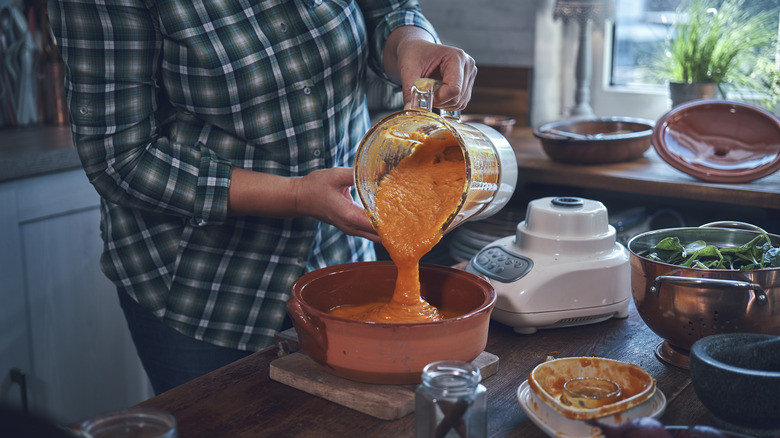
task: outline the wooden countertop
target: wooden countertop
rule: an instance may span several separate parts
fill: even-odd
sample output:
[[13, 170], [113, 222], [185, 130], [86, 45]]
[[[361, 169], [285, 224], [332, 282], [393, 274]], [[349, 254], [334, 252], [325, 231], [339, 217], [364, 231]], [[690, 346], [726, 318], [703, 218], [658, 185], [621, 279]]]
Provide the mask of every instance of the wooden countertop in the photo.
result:
[[519, 180], [529, 182], [615, 191], [629, 193], [713, 202], [773, 209], [780, 209], [780, 171], [763, 178], [744, 184], [721, 184], [707, 183], [692, 177], [676, 169], [661, 159], [652, 146], [640, 159], [630, 162], [606, 165], [573, 165], [554, 162], [547, 157], [542, 148], [540, 140], [534, 137], [531, 128], [522, 127], [513, 129], [512, 135], [508, 138], [516, 154], [519, 167]]
[[[381, 420], [299, 390], [273, 380], [269, 376], [270, 363], [277, 358], [278, 348], [269, 348], [146, 401], [142, 405], [166, 410], [175, 416], [179, 425], [179, 436], [188, 438], [215, 437], [392, 437], [414, 437], [414, 413], [393, 421]], [[489, 436], [535, 438], [547, 436], [523, 411], [517, 399], [517, 390], [532, 369], [550, 355], [557, 357], [596, 356], [625, 361], [641, 366], [656, 379], [657, 385], [669, 401], [661, 420], [666, 425], [710, 424], [708, 411], [699, 401], [693, 389], [688, 371], [664, 363], [655, 357], [654, 347], [662, 340], [643, 323], [632, 303], [628, 319], [614, 319], [586, 326], [543, 330], [531, 335], [521, 335], [499, 323], [492, 321], [486, 351], [499, 357], [499, 370], [482, 381], [488, 391]]]

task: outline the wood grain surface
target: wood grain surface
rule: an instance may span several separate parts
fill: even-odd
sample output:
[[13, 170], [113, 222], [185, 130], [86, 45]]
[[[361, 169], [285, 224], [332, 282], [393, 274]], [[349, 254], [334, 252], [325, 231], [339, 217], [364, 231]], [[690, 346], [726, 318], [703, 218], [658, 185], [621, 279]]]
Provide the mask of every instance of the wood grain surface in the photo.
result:
[[[282, 356], [270, 363], [270, 374], [271, 379], [338, 404], [383, 420], [394, 420], [405, 416], [414, 411], [415, 385], [382, 385], [350, 381], [327, 373], [323, 368], [301, 351]], [[490, 377], [499, 369], [499, 358], [489, 352], [484, 352], [472, 362], [480, 369], [483, 379]]]
[[[156, 407], [173, 413], [179, 423], [180, 436], [190, 438], [209, 437], [414, 437], [414, 415], [410, 414], [393, 421], [383, 420], [273, 380], [270, 376], [271, 363], [278, 358], [278, 349], [274, 347], [259, 352], [216, 371], [146, 401], [142, 405]], [[647, 370], [667, 397], [668, 404], [661, 420], [668, 425], [710, 424], [709, 412], [699, 401], [692, 387], [688, 371], [663, 363], [655, 357], [654, 347], [662, 340], [645, 325], [632, 303], [628, 318], [610, 320], [592, 325], [538, 331], [532, 335], [518, 335], [509, 327], [492, 322], [486, 350], [499, 357], [500, 365], [495, 374], [482, 380], [488, 391], [489, 436], [535, 438], [547, 436], [529, 418], [518, 403], [516, 391], [533, 368], [548, 357], [599, 356], [633, 363]]]

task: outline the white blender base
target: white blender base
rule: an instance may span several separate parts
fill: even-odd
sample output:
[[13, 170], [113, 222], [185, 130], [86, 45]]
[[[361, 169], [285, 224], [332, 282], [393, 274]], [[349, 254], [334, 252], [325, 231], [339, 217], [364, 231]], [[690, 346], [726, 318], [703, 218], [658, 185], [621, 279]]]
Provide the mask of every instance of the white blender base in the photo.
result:
[[520, 334], [533, 334], [542, 329], [558, 328], [598, 323], [612, 318], [623, 319], [628, 317], [630, 298], [616, 303], [604, 306], [558, 311], [525, 313], [509, 312], [495, 307], [490, 318], [507, 325], [513, 327], [514, 331]]

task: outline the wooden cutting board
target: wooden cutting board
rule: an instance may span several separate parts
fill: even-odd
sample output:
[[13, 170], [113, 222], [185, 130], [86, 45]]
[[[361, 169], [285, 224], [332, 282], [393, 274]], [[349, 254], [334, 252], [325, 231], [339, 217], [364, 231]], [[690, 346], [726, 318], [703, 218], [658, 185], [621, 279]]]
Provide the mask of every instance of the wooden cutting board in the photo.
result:
[[[303, 352], [298, 351], [276, 359], [270, 364], [270, 375], [271, 379], [330, 401], [383, 420], [393, 420], [406, 416], [414, 411], [415, 385], [386, 385], [357, 382], [335, 376], [327, 372]], [[472, 362], [480, 368], [483, 380], [497, 372], [499, 363], [497, 356], [484, 351]]]

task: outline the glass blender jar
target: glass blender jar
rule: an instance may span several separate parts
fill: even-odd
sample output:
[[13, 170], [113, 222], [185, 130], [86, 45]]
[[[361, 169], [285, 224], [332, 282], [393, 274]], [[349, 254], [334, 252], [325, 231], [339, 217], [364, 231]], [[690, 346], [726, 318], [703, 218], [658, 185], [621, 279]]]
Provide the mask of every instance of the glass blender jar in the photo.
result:
[[415, 147], [420, 144], [420, 134], [432, 137], [450, 135], [456, 138], [466, 164], [466, 177], [461, 197], [457, 205], [442, 226], [443, 235], [467, 221], [484, 219], [496, 213], [507, 204], [515, 189], [517, 178], [517, 164], [515, 155], [507, 139], [493, 128], [482, 124], [461, 122], [459, 113], [440, 110], [441, 116], [433, 111], [433, 94], [442, 82], [423, 78], [416, 81], [412, 88], [412, 108], [392, 113], [375, 123], [363, 138], [358, 148], [354, 167], [355, 187], [370, 220], [376, 226], [373, 212], [375, 208], [375, 196], [383, 177], [414, 151]]

